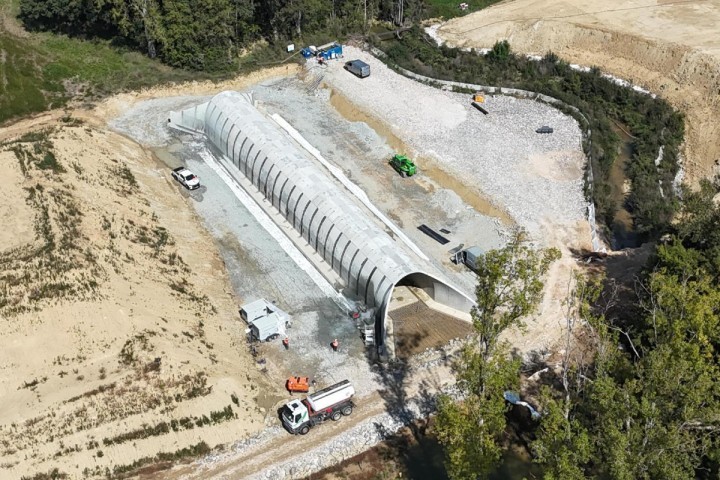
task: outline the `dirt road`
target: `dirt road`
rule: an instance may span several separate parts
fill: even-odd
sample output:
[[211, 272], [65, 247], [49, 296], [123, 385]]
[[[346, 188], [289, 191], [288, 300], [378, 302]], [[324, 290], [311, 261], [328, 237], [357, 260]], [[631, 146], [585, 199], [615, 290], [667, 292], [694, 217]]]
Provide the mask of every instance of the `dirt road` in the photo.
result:
[[399, 425], [418, 415], [418, 408], [425, 413], [430, 398], [454, 382], [448, 357], [442, 360], [437, 353], [421, 361], [415, 360], [409, 369], [385, 371], [375, 371], [385, 387], [379, 391], [355, 400], [356, 407], [351, 416], [342, 418], [339, 422], [329, 421], [313, 429], [305, 436], [293, 436], [278, 428], [272, 436], [265, 435], [266, 440], [249, 446], [240, 444], [221, 453], [209, 456], [187, 465], [181, 465], [167, 471], [154, 473], [143, 478], [162, 479], [247, 479], [262, 478], [285, 479], [303, 478], [325, 467], [339, 463], [369, 448], [382, 436], [393, 433]]
[[496, 40], [508, 39], [514, 51], [530, 54], [542, 54], [552, 51], [570, 62], [588, 66], [596, 65], [607, 72], [640, 85], [665, 98], [687, 115], [684, 155], [688, 182], [692, 184], [701, 178], [720, 172], [720, 124], [717, 120], [720, 116], [720, 2], [716, 0], [675, 1], [671, 0], [610, 0], [600, 3], [589, 0], [569, 1], [561, 0], [517, 0], [506, 2], [461, 18], [453, 19], [438, 29], [439, 36], [452, 45], [464, 47], [491, 47]]

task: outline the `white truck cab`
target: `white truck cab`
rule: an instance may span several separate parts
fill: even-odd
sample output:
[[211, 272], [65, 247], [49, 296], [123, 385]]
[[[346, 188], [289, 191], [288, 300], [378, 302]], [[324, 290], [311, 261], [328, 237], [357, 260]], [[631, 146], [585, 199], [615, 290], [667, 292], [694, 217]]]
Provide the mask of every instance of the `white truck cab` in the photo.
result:
[[311, 427], [330, 419], [337, 421], [344, 415], [351, 415], [354, 405], [351, 400], [355, 392], [353, 387], [347, 379], [309, 395], [303, 400], [295, 399], [287, 403], [282, 410], [281, 417], [284, 427], [291, 433], [305, 435]]

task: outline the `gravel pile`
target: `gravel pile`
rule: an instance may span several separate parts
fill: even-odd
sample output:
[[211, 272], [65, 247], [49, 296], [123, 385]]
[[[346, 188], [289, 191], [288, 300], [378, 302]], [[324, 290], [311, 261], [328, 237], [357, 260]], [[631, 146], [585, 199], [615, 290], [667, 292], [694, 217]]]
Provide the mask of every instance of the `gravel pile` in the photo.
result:
[[[538, 233], [541, 223], [548, 221], [554, 224], [571, 224], [583, 219], [586, 203], [584, 199], [582, 174], [584, 161], [581, 148], [581, 133], [575, 120], [542, 103], [502, 96], [487, 97], [484, 106], [491, 114], [485, 115], [471, 107], [469, 96], [442, 90], [408, 79], [390, 70], [381, 62], [368, 53], [352, 47], [346, 47], [345, 58], [358, 58], [371, 65], [371, 77], [360, 79], [343, 70], [341, 61], [331, 63], [325, 73], [324, 80], [359, 106], [382, 120], [420, 156], [431, 156], [470, 185], [474, 184], [511, 214], [519, 224], [533, 233]], [[555, 133], [548, 135], [538, 134], [534, 131], [544, 124], [553, 127]]]

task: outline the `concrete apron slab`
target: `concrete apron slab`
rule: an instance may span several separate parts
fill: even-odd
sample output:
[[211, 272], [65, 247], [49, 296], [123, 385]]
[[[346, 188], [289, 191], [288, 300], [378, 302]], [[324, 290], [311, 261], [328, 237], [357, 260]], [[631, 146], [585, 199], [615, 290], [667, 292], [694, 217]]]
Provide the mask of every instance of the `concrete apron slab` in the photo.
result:
[[[425, 291], [420, 288], [409, 286], [397, 286], [393, 291], [391, 299], [388, 308], [387, 316], [392, 318], [392, 313], [417, 302], [421, 302], [430, 309], [443, 314], [448, 315], [466, 322], [472, 325], [472, 318], [469, 313], [460, 311], [446, 306], [434, 301]], [[394, 321], [386, 321], [386, 346], [388, 354], [390, 358], [396, 358], [396, 350], [394, 326]]]
[[399, 286], [394, 289], [388, 311], [388, 313], [419, 301], [425, 304], [431, 309], [454, 317], [470, 323], [472, 322], [472, 317], [470, 313], [457, 310], [434, 301], [425, 291], [420, 288], [409, 286]]

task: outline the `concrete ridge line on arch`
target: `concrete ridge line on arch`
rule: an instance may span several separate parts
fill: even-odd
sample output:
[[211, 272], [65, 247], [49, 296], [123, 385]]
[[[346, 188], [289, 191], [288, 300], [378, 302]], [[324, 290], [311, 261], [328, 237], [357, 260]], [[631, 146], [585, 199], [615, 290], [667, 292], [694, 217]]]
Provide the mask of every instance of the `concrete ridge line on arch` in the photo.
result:
[[324, 294], [330, 297], [342, 308], [350, 310], [351, 306], [343, 295], [336, 291], [330, 283], [291, 241], [287, 237], [271, 218], [257, 205], [255, 201], [237, 182], [226, 170], [225, 166], [216, 161], [212, 154], [205, 147], [198, 153], [205, 162], [222, 180], [231, 190], [236, 198], [240, 201], [261, 226], [275, 239], [278, 244], [301, 270], [305, 272]]
[[333, 165], [325, 159], [319, 151], [313, 146], [291, 125], [281, 116], [275, 113], [269, 116], [307, 151], [315, 158], [358, 199], [379, 219], [389, 228], [417, 255], [425, 261], [429, 261], [429, 259], [412, 240], [408, 237], [372, 203], [365, 192], [348, 178], [339, 168]]

